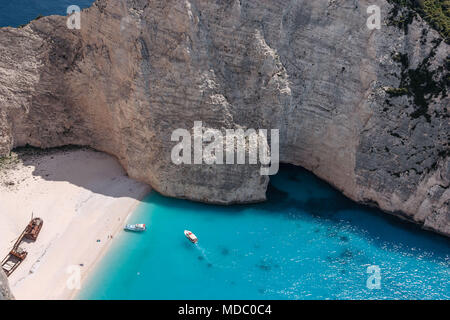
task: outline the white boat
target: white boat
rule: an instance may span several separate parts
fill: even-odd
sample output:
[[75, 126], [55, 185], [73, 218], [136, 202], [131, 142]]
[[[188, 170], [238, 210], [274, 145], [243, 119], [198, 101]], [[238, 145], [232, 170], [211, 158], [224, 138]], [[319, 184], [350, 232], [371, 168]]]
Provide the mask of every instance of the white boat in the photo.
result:
[[140, 232], [146, 231], [146, 225], [144, 224], [127, 224], [124, 229], [129, 231]]
[[187, 238], [193, 243], [196, 244], [198, 241], [198, 239], [191, 231], [185, 230], [184, 233]]

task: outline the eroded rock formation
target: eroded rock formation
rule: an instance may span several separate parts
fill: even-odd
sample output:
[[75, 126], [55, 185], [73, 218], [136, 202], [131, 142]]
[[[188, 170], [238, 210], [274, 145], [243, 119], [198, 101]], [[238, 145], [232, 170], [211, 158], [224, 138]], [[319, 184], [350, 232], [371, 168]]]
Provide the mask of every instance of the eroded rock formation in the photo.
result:
[[6, 276], [3, 271], [3, 270], [0, 269], [0, 300], [10, 300], [14, 299], [14, 298], [9, 288], [8, 281]]
[[[201, 0], [97, 0], [92, 7], [82, 12], [80, 30], [68, 30], [65, 17], [52, 16], [39, 19], [20, 29], [0, 28], [0, 154], [7, 154], [11, 148], [28, 144], [45, 148], [72, 144], [89, 146], [115, 155], [131, 177], [146, 182], [165, 195], [223, 204], [264, 200], [269, 178], [259, 175], [259, 166], [243, 165], [216, 165], [176, 166], [171, 161], [171, 133], [178, 128], [191, 129], [195, 121], [203, 121], [205, 126], [216, 129], [251, 128], [278, 128], [280, 132], [280, 161], [305, 167], [332, 184], [354, 200], [374, 204], [384, 210], [399, 215], [445, 235], [450, 235], [449, 99], [447, 93], [449, 47], [440, 36], [418, 17], [405, 27], [399, 28], [402, 11], [392, 11], [392, 5], [385, 1], [327, 0], [233, 0], [223, 1]], [[370, 30], [366, 27], [367, 7], [373, 4], [380, 5], [383, 19], [381, 30]]]

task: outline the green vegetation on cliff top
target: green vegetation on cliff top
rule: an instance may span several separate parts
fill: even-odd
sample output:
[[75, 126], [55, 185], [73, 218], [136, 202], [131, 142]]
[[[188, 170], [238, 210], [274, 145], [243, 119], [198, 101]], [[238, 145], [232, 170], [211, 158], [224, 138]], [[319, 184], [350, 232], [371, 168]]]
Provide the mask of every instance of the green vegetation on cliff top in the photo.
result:
[[[401, 6], [410, 8], [414, 10], [436, 30], [442, 35], [447, 43], [450, 43], [450, 0], [387, 0], [391, 3]], [[406, 20], [409, 20], [408, 17], [405, 17]]]

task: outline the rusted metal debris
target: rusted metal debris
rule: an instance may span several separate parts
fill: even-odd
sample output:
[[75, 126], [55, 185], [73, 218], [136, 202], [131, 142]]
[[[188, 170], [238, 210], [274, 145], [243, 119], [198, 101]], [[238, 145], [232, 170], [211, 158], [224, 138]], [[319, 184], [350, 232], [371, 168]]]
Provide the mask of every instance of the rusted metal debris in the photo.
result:
[[22, 248], [20, 246], [24, 239], [27, 239], [34, 242], [37, 238], [42, 228], [43, 224], [43, 220], [40, 218], [33, 218], [30, 222], [15, 243], [12, 249], [8, 254], [3, 260], [1, 264], [3, 270], [8, 277], [13, 273], [26, 257], [28, 253]]
[[39, 218], [35, 218], [31, 220], [31, 221], [27, 226], [24, 232], [26, 232], [25, 233], [24, 237], [30, 240], [35, 241], [36, 241], [41, 229], [43, 224], [43, 220]]

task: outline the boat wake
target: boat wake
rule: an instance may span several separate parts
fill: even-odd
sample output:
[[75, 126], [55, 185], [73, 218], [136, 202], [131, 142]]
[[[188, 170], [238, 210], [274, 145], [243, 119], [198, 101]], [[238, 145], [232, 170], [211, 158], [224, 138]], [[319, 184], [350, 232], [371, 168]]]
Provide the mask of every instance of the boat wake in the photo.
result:
[[[204, 260], [207, 264], [210, 267], [214, 267], [218, 268], [227, 269], [232, 268], [230, 267], [232, 266], [221, 263], [221, 259], [218, 255], [208, 251], [204, 248], [198, 244], [196, 244], [195, 247], [199, 252], [200, 254], [199, 258], [200, 260]], [[200, 258], [201, 256], [203, 258], [201, 259]]]
[[200, 255], [205, 261], [211, 265], [212, 265], [212, 262], [208, 257], [206, 249], [202, 247], [199, 244], [195, 244], [195, 248], [199, 251], [201, 255]]

